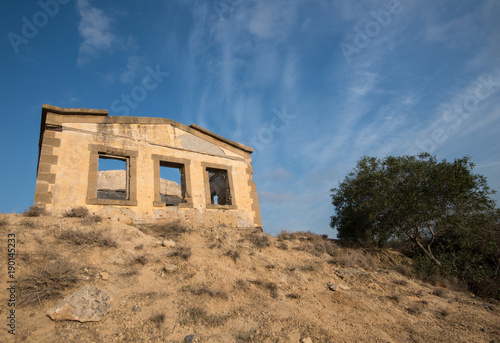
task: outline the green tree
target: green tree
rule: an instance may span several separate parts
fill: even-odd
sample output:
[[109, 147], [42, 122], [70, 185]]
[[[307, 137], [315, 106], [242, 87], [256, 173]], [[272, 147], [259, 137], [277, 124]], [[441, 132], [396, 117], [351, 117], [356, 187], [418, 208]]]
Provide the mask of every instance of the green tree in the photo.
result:
[[467, 156], [449, 163], [445, 160], [438, 162], [435, 157], [425, 153], [415, 156], [388, 157], [383, 160], [372, 157], [363, 157], [352, 172], [335, 188], [331, 189], [332, 203], [335, 208], [335, 215], [331, 217], [331, 227], [337, 230], [340, 239], [376, 244], [383, 246], [393, 239], [411, 242], [437, 266], [441, 267], [441, 263], [434, 254], [432, 248], [437, 239], [450, 233], [453, 229], [464, 234], [474, 216], [493, 211], [495, 203], [489, 196], [495, 192], [488, 187], [485, 176], [472, 173], [474, 165]]

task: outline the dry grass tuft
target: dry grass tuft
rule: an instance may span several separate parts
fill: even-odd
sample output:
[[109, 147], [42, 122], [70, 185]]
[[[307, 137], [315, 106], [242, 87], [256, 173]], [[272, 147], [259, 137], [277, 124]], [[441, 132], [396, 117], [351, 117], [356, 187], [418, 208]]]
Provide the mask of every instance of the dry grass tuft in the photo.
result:
[[63, 213], [63, 217], [67, 217], [84, 218], [88, 216], [89, 215], [89, 211], [87, 207], [83, 206], [77, 206], [79, 207], [74, 207], [68, 210]]
[[25, 219], [20, 222], [20, 225], [27, 227], [28, 227], [32, 228], [36, 226], [36, 225], [33, 221]]
[[344, 268], [360, 267], [364, 269], [374, 269], [377, 264], [371, 255], [363, 253], [362, 251], [354, 249], [345, 248], [343, 249], [339, 249], [333, 257], [333, 262], [339, 265]]
[[395, 303], [399, 303], [400, 301], [400, 297], [397, 295], [389, 295], [391, 296], [387, 296], [387, 298], [395, 302]]
[[99, 215], [90, 215], [82, 219], [81, 223], [84, 225], [90, 225], [96, 223], [102, 222], [103, 220], [103, 218]]
[[278, 288], [275, 282], [268, 282], [258, 279], [256, 280], [249, 280], [247, 281], [261, 288], [269, 291], [272, 298], [277, 298], [278, 296]]
[[423, 304], [421, 303], [414, 303], [406, 308], [406, 311], [410, 314], [414, 315], [418, 315], [422, 313], [423, 311]]
[[1, 227], [9, 225], [9, 221], [5, 218], [1, 218], [3, 219], [0, 219], [0, 227]]
[[255, 233], [248, 236], [249, 241], [255, 246], [260, 249], [268, 248], [271, 244], [269, 237], [267, 235], [260, 233]]
[[408, 285], [408, 282], [405, 280], [394, 280], [393, 283], [397, 285], [406, 286]]
[[401, 264], [401, 265], [396, 266], [395, 270], [400, 274], [406, 277], [415, 277], [415, 276], [411, 267], [406, 265]]
[[142, 231], [149, 234], [159, 237], [172, 240], [177, 238], [184, 234], [189, 232], [188, 228], [182, 224], [180, 220], [176, 220], [176, 221], [168, 223], [157, 223], [148, 225], [144, 224], [137, 227]]
[[20, 279], [18, 283], [19, 291], [19, 305], [23, 306], [43, 301], [43, 300], [56, 298], [61, 296], [61, 292], [77, 283], [78, 281], [77, 272], [75, 266], [61, 257], [54, 254], [45, 254], [42, 252], [37, 258], [38, 260], [32, 273]]
[[240, 253], [236, 250], [229, 250], [223, 255], [231, 257], [233, 259], [234, 263], [236, 263], [238, 258], [240, 258]]
[[66, 229], [61, 232], [57, 237], [57, 238], [72, 244], [77, 245], [83, 245], [103, 247], [117, 247], [117, 242], [107, 235], [101, 230], [82, 230]]
[[335, 255], [339, 249], [333, 241], [329, 239], [326, 235], [321, 235], [315, 234], [309, 231], [299, 231], [290, 233], [286, 231], [282, 231], [277, 235], [277, 239], [282, 242], [281, 245], [285, 244], [284, 241], [298, 240], [301, 244], [293, 249], [305, 251], [313, 255], [318, 257], [326, 253], [331, 256]]
[[446, 297], [447, 291], [445, 289], [441, 288], [437, 288], [432, 291], [432, 293], [433, 295], [444, 298]]
[[209, 287], [205, 285], [201, 285], [201, 286], [195, 288], [191, 288], [190, 286], [186, 287], [182, 290], [187, 291], [188, 291], [195, 295], [207, 295], [213, 298], [217, 298], [221, 299], [226, 300], [228, 299], [228, 295], [226, 292], [220, 291], [216, 291]]
[[148, 259], [147, 259], [146, 255], [141, 255], [134, 258], [131, 263], [134, 264], [146, 265], [148, 263]]
[[26, 217], [38, 217], [47, 214], [44, 208], [43, 207], [33, 206], [31, 207], [30, 207], [23, 212], [22, 215]]
[[190, 247], [180, 246], [176, 246], [172, 252], [167, 256], [172, 257], [178, 257], [182, 259], [187, 260], [191, 257], [192, 253], [191, 249]]
[[148, 321], [152, 323], [159, 328], [162, 326], [165, 321], [166, 316], [165, 315], [164, 313], [159, 313], [151, 316]]
[[180, 321], [181, 325], [190, 325], [188, 324], [198, 325], [203, 324], [210, 327], [216, 327], [224, 325], [229, 317], [228, 315], [215, 315], [209, 314], [203, 309], [199, 307], [195, 306], [190, 306], [181, 312], [181, 319]]

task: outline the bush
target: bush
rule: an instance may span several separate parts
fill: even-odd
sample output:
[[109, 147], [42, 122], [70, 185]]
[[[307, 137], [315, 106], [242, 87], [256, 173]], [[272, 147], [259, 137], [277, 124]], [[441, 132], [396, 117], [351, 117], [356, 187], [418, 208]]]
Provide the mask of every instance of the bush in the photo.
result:
[[257, 248], [262, 249], [267, 247], [270, 246], [271, 242], [270, 243], [269, 237], [263, 234], [253, 234], [248, 237], [251, 243], [255, 245]]
[[22, 213], [23, 216], [28, 217], [38, 217], [47, 214], [44, 208], [42, 207], [35, 206], [31, 206]]
[[63, 217], [69, 217], [84, 218], [88, 216], [89, 215], [89, 211], [87, 207], [83, 206], [77, 206], [79, 207], [74, 207], [68, 210], [63, 213]]
[[77, 283], [78, 279], [75, 268], [72, 264], [58, 256], [56, 260], [44, 258], [39, 262], [33, 272], [27, 276], [20, 279], [18, 283], [19, 287], [19, 304], [21, 306], [43, 301], [43, 300], [56, 298], [61, 296], [61, 292]]

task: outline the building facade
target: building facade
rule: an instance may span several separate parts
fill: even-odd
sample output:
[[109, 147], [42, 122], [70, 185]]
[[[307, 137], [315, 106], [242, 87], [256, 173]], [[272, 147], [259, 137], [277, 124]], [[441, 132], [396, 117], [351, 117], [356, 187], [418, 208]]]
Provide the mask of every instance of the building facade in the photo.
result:
[[231, 141], [194, 124], [187, 126], [165, 118], [127, 117], [109, 116], [107, 110], [75, 109], [43, 105], [40, 134], [38, 168], [34, 204], [56, 215], [76, 206], [85, 206], [95, 213], [120, 220], [142, 222], [152, 222], [157, 219], [186, 220], [205, 225], [225, 225], [235, 227], [262, 227], [257, 191], [252, 176], [251, 154], [253, 149], [242, 144]]

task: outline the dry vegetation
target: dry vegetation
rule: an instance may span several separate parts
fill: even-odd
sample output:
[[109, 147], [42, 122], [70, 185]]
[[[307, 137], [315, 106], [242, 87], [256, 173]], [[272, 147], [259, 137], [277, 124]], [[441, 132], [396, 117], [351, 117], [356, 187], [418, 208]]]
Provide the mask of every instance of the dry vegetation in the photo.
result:
[[[46, 216], [0, 215], [0, 230], [5, 238], [8, 232], [16, 232], [18, 279], [18, 341], [35, 342], [98, 342], [105, 341], [128, 342], [183, 342], [186, 336], [194, 334], [203, 342], [298, 342], [307, 336], [314, 342], [419, 342], [442, 341], [500, 342], [499, 305], [495, 300], [478, 298], [453, 287], [453, 283], [426, 283], [414, 277], [408, 259], [394, 251], [352, 246], [344, 247], [326, 237], [307, 232], [282, 232], [275, 238], [254, 230], [219, 227], [211, 228], [196, 228], [180, 222], [133, 226], [107, 220], [82, 222], [93, 215], [79, 216], [84, 210], [74, 211], [75, 215], [56, 218]], [[94, 285], [111, 295], [113, 308], [101, 321], [96, 323], [54, 322], [45, 315], [50, 307], [85, 284]], [[0, 292], [0, 301], [5, 304], [7, 292]], [[163, 240], [173, 240], [176, 245], [162, 245]], [[0, 307], [0, 316], [6, 315], [4, 307]]]

